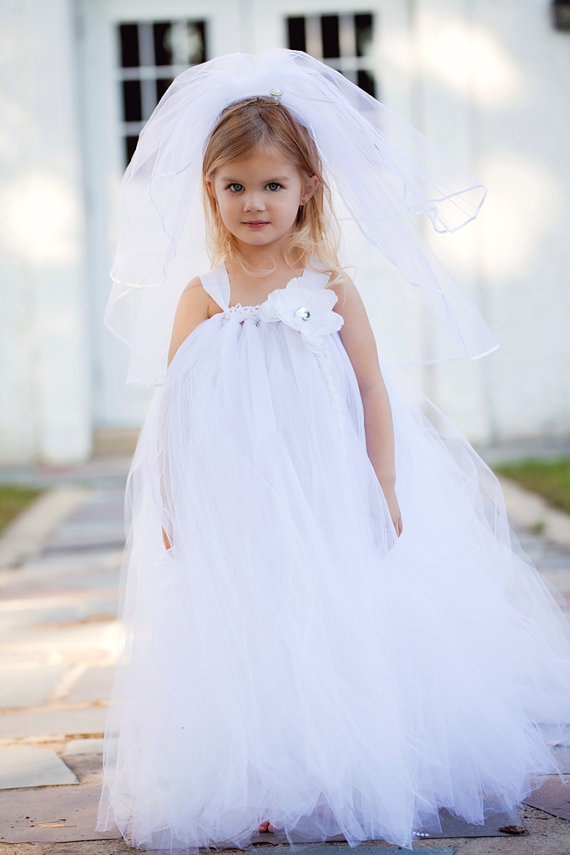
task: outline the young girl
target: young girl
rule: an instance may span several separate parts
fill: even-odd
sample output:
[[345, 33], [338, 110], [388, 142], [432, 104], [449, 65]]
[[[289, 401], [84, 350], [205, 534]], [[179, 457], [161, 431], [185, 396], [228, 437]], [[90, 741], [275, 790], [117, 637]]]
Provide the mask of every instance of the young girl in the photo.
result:
[[[141, 435], [127, 486], [130, 518], [124, 618], [128, 636], [110, 707], [99, 829], [117, 826], [132, 845], [175, 852], [206, 846], [247, 846], [258, 832], [278, 832], [290, 841], [382, 839], [408, 847], [417, 833], [438, 829], [441, 807], [478, 824], [490, 810], [511, 812], [532, 787], [531, 776], [557, 768], [539, 725], [567, 722], [569, 649], [563, 617], [535, 571], [514, 553], [495, 480], [466, 442], [439, 416], [440, 434], [421, 410], [407, 404], [377, 360], [377, 345], [359, 293], [339, 260], [333, 201], [350, 239], [349, 219], [389, 258], [403, 281], [424, 292], [443, 328], [466, 351], [488, 349], [491, 339], [474, 310], [464, 300], [409, 225], [409, 210], [424, 209], [441, 227], [447, 202], [467, 221], [482, 202], [477, 186], [442, 186], [440, 168], [433, 183], [404, 155], [402, 127], [381, 106], [328, 68], [302, 54], [280, 51], [253, 57], [234, 55], [181, 74], [149, 122], [125, 179], [124, 228], [114, 275], [113, 306], [134, 300], [133, 369], [139, 379], [162, 380]], [[213, 266], [197, 276], [195, 267], [207, 237]], [[427, 145], [408, 128], [408, 140]]]

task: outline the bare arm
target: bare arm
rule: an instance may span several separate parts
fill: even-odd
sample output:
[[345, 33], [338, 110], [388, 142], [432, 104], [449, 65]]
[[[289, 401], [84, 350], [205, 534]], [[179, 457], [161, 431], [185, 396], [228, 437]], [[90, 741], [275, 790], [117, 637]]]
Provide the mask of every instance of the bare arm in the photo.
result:
[[345, 319], [340, 333], [342, 341], [354, 369], [363, 403], [367, 452], [385, 496], [397, 534], [401, 535], [402, 521], [395, 490], [396, 481], [393, 424], [390, 404], [378, 359], [376, 344], [364, 305], [354, 283], [347, 277], [343, 283], [332, 287], [339, 299], [334, 309]]
[[169, 364], [182, 343], [198, 324], [210, 316], [211, 299], [202, 286], [199, 278], [194, 278], [182, 293], [175, 316], [168, 357]]

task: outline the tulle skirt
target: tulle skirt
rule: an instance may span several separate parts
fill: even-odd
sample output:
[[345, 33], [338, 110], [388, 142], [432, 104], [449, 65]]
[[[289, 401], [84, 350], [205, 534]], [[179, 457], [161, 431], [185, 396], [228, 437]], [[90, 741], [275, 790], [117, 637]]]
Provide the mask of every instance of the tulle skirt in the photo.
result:
[[[133, 462], [127, 492], [129, 526], [123, 616], [127, 636], [109, 710], [99, 828], [118, 827], [131, 844], [177, 853], [208, 846], [249, 846], [261, 821], [268, 820], [292, 840], [318, 841], [340, 834], [352, 845], [375, 838], [409, 847], [416, 829], [438, 827], [438, 810], [443, 807], [473, 823], [483, 822], [487, 808], [511, 811], [533, 787], [533, 776], [556, 768], [540, 725], [570, 721], [568, 628], [563, 614], [535, 570], [526, 563], [510, 533], [497, 481], [464, 439], [435, 409], [416, 406], [388, 379], [396, 435], [397, 485], [405, 532], [396, 540], [383, 495], [366, 453], [362, 407], [354, 374], [338, 336], [331, 336], [326, 369], [289, 330], [278, 325], [231, 325], [215, 318], [197, 328], [175, 356], [165, 385], [156, 394]], [[170, 537], [171, 549], [163, 547], [161, 528]]]

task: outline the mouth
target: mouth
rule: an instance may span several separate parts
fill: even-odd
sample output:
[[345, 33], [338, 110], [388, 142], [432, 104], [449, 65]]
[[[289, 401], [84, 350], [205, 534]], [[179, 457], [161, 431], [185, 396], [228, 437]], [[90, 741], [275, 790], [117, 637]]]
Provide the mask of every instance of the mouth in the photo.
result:
[[244, 225], [250, 228], [261, 228], [264, 226], [268, 225], [270, 223], [267, 221], [243, 221], [243, 225]]

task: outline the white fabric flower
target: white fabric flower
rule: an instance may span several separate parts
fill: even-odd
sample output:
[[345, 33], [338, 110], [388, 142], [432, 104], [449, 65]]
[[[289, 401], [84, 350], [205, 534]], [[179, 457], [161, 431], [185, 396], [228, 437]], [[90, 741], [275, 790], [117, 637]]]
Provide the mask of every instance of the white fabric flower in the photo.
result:
[[266, 301], [261, 307], [261, 319], [265, 321], [280, 321], [301, 334], [308, 343], [315, 342], [322, 337], [337, 331], [342, 327], [344, 320], [341, 315], [332, 310], [338, 298], [334, 291], [324, 287], [316, 289], [306, 287], [300, 284], [300, 278], [295, 278], [285, 288], [276, 290], [270, 293]]

